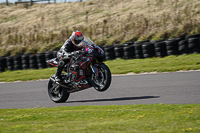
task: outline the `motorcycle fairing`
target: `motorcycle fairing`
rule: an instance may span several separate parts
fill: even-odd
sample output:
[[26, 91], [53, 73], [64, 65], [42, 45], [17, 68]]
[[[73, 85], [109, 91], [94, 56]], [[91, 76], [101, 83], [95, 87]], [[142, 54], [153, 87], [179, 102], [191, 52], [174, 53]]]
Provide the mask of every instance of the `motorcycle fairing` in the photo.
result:
[[93, 58], [91, 57], [81, 56], [78, 60], [74, 61], [75, 60], [71, 60], [70, 63], [69, 73], [70, 73], [74, 74], [73, 78], [75, 78], [71, 80], [74, 80], [76, 82], [80, 82], [81, 80], [86, 79], [86, 70], [88, 66], [92, 60]]
[[67, 90], [68, 93], [72, 93], [75, 92], [89, 88], [90, 87], [87, 83], [87, 85], [74, 85], [73, 88], [75, 88], [71, 90]]
[[47, 60], [46, 62], [51, 65], [57, 67], [58, 65], [58, 61], [57, 63], [56, 58], [52, 58], [54, 59]]
[[96, 45], [95, 44], [95, 43], [88, 38], [86, 38], [81, 42], [81, 46], [85, 49], [83, 50], [89, 54], [95, 55], [99, 56], [99, 53], [102, 57], [104, 55], [104, 51], [99, 47]]

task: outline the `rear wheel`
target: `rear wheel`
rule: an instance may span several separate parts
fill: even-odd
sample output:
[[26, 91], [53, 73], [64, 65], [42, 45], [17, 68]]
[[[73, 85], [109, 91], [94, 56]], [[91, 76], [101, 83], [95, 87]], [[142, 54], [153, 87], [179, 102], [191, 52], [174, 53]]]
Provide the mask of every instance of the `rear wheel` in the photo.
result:
[[92, 76], [92, 81], [94, 85], [94, 87], [96, 90], [101, 92], [106, 91], [109, 87], [111, 83], [111, 73], [108, 67], [104, 64], [100, 64], [98, 67], [98, 76], [95, 76], [94, 72]]
[[70, 93], [67, 92], [65, 88], [59, 87], [58, 84], [57, 84], [50, 79], [48, 85], [48, 93], [51, 100], [56, 103], [61, 103], [66, 101], [69, 97]]

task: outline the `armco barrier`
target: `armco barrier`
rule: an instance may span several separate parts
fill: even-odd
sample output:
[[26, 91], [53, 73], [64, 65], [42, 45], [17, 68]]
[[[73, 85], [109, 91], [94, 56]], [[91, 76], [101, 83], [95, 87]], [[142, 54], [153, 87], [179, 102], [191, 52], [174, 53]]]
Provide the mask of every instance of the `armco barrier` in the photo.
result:
[[[200, 34], [195, 34], [197, 35], [190, 35], [185, 37], [166, 40], [152, 41], [148, 41], [130, 42], [125, 44], [106, 46], [99, 46], [104, 50], [105, 54], [104, 60], [112, 60], [117, 58], [130, 59], [139, 59], [155, 57], [163, 57], [171, 55], [177, 55], [195, 53], [200, 53]], [[48, 60], [52, 58], [55, 58], [57, 54], [57, 51], [47, 51], [49, 52], [34, 54], [30, 54], [18, 55], [7, 57], [0, 57], [0, 72], [4, 72], [6, 70], [12, 70], [31, 69], [41, 69], [49, 67], [51, 67], [50, 65], [46, 64], [46, 60]]]

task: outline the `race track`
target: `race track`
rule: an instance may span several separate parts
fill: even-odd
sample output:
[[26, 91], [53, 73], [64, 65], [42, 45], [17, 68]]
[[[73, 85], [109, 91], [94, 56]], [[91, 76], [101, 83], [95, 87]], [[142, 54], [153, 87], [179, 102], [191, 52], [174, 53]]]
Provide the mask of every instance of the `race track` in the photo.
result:
[[107, 91], [103, 92], [98, 92], [92, 88], [83, 91], [72, 93], [66, 103], [53, 103], [50, 99], [47, 93], [47, 86], [48, 80], [38, 81], [19, 82], [9, 83], [0, 83], [0, 108], [35, 108], [63, 106], [93, 105], [114, 105], [137, 104], [153, 104], [157, 103], [174, 104], [200, 104], [200, 71], [192, 71], [190, 72], [179, 72], [167, 73], [149, 74], [114, 76], [112, 78], [112, 83], [110, 87]]

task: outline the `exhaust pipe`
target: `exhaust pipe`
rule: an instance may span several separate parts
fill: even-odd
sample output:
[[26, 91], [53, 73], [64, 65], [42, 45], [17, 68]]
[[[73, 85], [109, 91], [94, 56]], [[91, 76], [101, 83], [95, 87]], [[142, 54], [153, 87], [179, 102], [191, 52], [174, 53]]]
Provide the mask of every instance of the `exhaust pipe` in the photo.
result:
[[58, 83], [58, 86], [69, 89], [70, 87], [62, 84], [58, 82], [54, 81], [56, 80], [54, 79], [51, 77], [50, 76], [50, 80], [56, 83], [57, 85]]
[[56, 82], [59, 86], [65, 88], [69, 89], [70, 87], [59, 83], [57, 82]]

